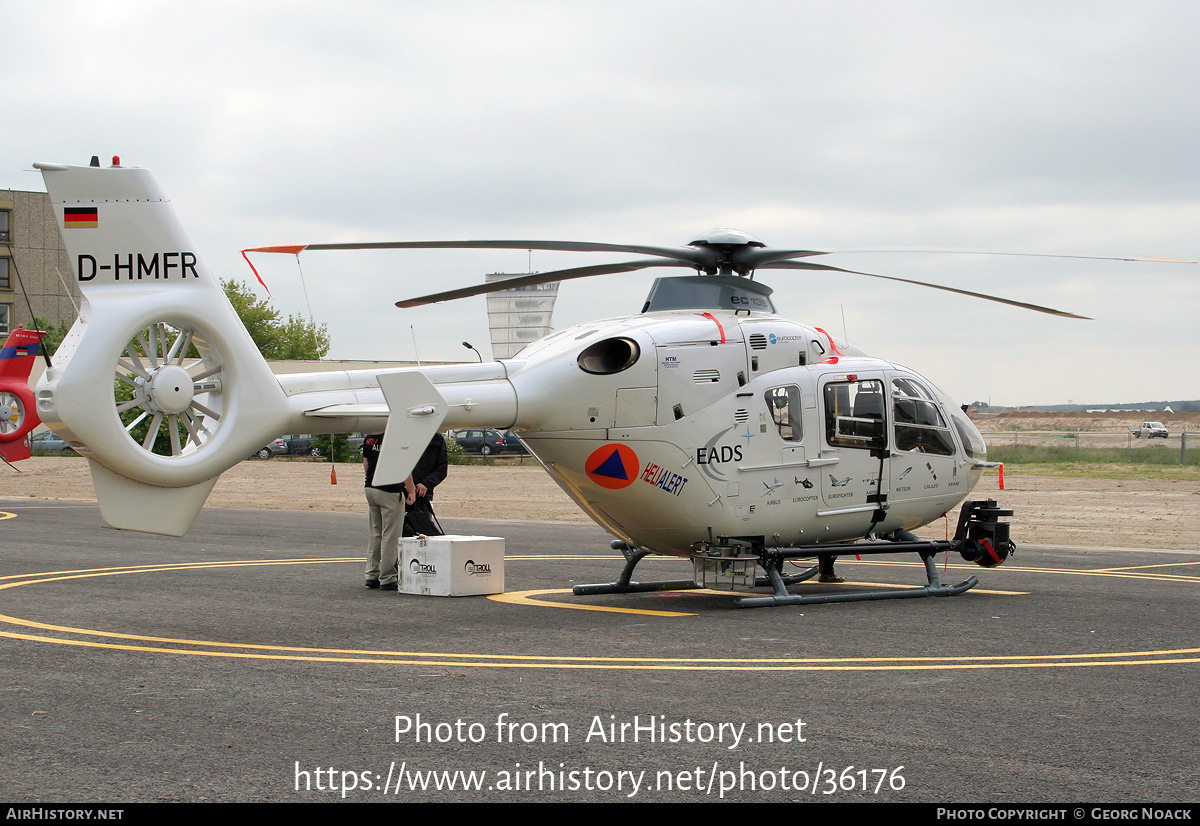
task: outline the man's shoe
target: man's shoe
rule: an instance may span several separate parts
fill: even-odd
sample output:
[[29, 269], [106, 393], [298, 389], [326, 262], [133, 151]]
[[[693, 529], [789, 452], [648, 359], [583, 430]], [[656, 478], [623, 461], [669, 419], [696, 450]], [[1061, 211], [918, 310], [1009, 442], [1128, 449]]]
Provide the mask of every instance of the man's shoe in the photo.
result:
[[381, 591], [398, 591], [398, 583], [393, 582], [392, 583], [382, 584], [378, 586]]
[[376, 579], [368, 579], [364, 582], [366, 587], [372, 589], [376, 589], [380, 587], [380, 581]]
[[839, 583], [846, 582], [844, 578], [835, 574], [823, 574], [819, 576], [818, 582], [823, 583]]

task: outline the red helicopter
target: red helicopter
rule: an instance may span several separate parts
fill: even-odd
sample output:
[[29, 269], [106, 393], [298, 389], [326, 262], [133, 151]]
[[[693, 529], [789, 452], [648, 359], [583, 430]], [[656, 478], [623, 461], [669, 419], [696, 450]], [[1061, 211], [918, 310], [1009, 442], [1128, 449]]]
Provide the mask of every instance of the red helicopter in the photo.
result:
[[19, 327], [9, 335], [0, 352], [0, 458], [8, 462], [16, 462], [30, 457], [29, 433], [41, 423], [28, 382], [34, 361], [41, 353], [43, 332]]

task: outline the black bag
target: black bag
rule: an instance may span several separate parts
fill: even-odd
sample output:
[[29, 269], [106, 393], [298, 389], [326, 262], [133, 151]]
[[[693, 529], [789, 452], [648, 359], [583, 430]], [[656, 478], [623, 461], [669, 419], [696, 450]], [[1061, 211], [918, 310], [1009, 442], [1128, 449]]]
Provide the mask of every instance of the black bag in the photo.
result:
[[408, 537], [420, 535], [431, 536], [441, 536], [445, 534], [433, 511], [431, 502], [428, 498], [419, 497], [412, 506], [406, 506], [402, 535]]

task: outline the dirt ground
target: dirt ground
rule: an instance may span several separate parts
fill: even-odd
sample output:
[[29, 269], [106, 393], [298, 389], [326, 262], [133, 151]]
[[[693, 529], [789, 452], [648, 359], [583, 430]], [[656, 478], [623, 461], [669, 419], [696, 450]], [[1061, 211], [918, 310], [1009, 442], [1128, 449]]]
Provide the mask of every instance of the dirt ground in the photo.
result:
[[[1015, 542], [1070, 546], [1192, 549], [1200, 530], [1200, 480], [1147, 479], [1079, 479], [1031, 475], [1012, 465], [1005, 470], [1006, 490], [998, 491], [996, 472], [991, 470], [974, 494], [993, 498], [1017, 512], [1011, 520]], [[364, 512], [362, 466], [337, 465], [338, 485], [331, 485], [329, 464], [279, 459], [242, 462], [221, 477], [207, 503], [211, 506], [222, 507]], [[451, 466], [448, 480], [437, 490], [436, 504], [439, 516], [565, 522], [589, 521], [537, 465]], [[85, 460], [78, 457], [35, 457], [19, 464], [20, 475], [11, 470], [11, 498], [95, 500]], [[926, 538], [943, 538], [946, 528], [940, 521], [919, 532]]]
[[1200, 430], [1200, 412], [1181, 412], [1175, 413], [1142, 411], [1093, 413], [1061, 411], [1008, 411], [991, 417], [985, 411], [972, 415], [977, 426], [984, 432], [997, 432], [1014, 430], [1049, 431], [1073, 431], [1115, 433], [1125, 434], [1145, 421], [1161, 421], [1172, 434], [1186, 429], [1190, 431]]

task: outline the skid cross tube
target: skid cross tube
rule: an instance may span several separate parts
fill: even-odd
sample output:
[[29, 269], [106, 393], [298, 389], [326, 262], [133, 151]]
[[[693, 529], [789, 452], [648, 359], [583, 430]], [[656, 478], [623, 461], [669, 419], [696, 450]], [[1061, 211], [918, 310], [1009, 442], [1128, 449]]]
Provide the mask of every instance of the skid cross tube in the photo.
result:
[[[786, 589], [788, 583], [778, 570], [784, 558], [791, 558], [788, 554], [764, 554], [759, 563], [766, 569], [775, 593], [770, 596], [742, 597], [734, 600], [734, 606], [742, 608], [767, 607], [775, 606], [915, 598], [958, 595], [976, 586], [979, 580], [973, 575], [957, 585], [949, 586], [941, 584], [934, 559], [940, 550], [908, 548], [906, 550], [918, 550], [925, 566], [928, 584], [924, 587], [801, 596], [788, 593]], [[923, 543], [904, 542], [900, 543], [885, 543], [893, 547], [885, 549], [890, 553], [902, 550], [893, 546], [904, 545], [946, 546], [941, 550], [956, 547], [958, 543], [938, 542]], [[841, 546], [843, 553], [852, 549], [857, 553], [868, 552], [884, 552], [882, 548], [878, 551], [867, 551], [864, 546]], [[807, 553], [811, 554], [811, 549], [802, 549]]]
[[[626, 563], [616, 581], [608, 583], [574, 585], [572, 591], [575, 596], [623, 593], [653, 592], [672, 590], [694, 590], [703, 587], [690, 580], [656, 581], [642, 583], [632, 581], [633, 570], [639, 562], [652, 552], [631, 549], [624, 542], [614, 541], [611, 546], [616, 550], [621, 550], [626, 559]], [[812, 578], [819, 572], [819, 566], [815, 565], [800, 572], [786, 576], [776, 573], [785, 585], [797, 584]], [[771, 576], [755, 578], [755, 587], [764, 587], [772, 585], [774, 580]]]

